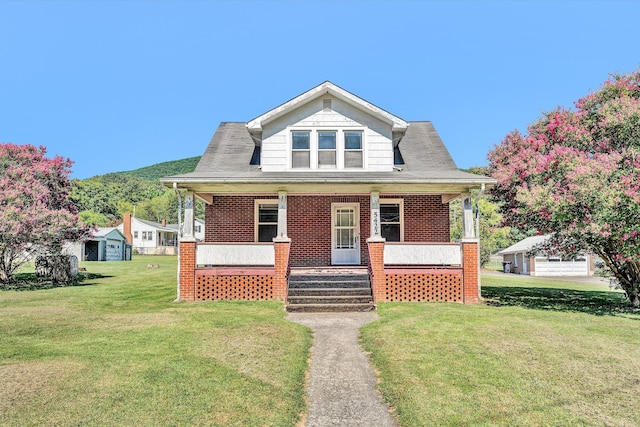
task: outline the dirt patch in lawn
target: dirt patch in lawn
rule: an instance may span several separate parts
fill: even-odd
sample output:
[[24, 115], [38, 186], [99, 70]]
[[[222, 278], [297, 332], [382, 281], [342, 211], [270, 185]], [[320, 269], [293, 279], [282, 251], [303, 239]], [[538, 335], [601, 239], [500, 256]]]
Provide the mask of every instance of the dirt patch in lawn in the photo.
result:
[[60, 362], [23, 362], [0, 366], [0, 409], [0, 413], [7, 413], [11, 410], [30, 405], [36, 399], [54, 395], [54, 391], [81, 367], [80, 363]]

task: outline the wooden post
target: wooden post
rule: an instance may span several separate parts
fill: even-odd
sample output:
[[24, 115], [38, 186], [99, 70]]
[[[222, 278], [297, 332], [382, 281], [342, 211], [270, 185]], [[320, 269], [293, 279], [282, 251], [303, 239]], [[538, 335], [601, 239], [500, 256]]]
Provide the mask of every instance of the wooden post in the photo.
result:
[[278, 191], [278, 214], [277, 235], [278, 239], [287, 239], [287, 191]]

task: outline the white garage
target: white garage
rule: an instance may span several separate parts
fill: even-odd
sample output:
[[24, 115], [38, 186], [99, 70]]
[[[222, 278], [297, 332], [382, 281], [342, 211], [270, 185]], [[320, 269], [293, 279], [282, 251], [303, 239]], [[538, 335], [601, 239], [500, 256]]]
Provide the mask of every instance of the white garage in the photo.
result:
[[66, 246], [65, 252], [76, 256], [79, 260], [88, 261], [112, 261], [131, 260], [131, 246], [127, 241], [125, 237], [117, 228], [110, 227], [108, 228], [99, 228], [93, 232], [91, 238], [83, 242], [78, 242], [70, 244]]
[[593, 256], [590, 254], [582, 254], [571, 259], [545, 254], [538, 254], [534, 257], [528, 255], [532, 248], [542, 243], [547, 240], [549, 235], [528, 237], [498, 253], [503, 256], [503, 264], [505, 272], [535, 276], [593, 276], [594, 268]]

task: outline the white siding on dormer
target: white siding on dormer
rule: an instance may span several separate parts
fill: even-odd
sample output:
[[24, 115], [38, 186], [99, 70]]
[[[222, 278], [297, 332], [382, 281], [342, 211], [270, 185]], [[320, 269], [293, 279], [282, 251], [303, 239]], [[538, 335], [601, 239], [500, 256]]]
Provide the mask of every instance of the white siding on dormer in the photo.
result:
[[[310, 131], [321, 130], [363, 130], [364, 168], [359, 170], [378, 171], [392, 171], [393, 165], [392, 130], [391, 124], [382, 121], [336, 98], [331, 98], [331, 111], [323, 111], [323, 100], [330, 97], [320, 97], [263, 126], [261, 158], [262, 172], [279, 172], [291, 170], [291, 130], [306, 130]], [[311, 170], [316, 170], [313, 166], [316, 155], [312, 152]], [[327, 168], [321, 170], [327, 173]], [[296, 171], [309, 169], [295, 169]]]

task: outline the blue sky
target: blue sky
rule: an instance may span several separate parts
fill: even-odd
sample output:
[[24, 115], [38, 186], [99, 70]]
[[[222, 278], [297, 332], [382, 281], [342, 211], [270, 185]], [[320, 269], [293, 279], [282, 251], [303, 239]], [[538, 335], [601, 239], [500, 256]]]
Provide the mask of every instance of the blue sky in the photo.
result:
[[486, 153], [514, 128], [523, 130], [542, 113], [560, 105], [571, 107], [574, 101], [600, 86], [611, 72], [629, 73], [640, 67], [640, 2], [630, 1], [122, 1], [0, 1], [0, 142], [46, 146], [50, 155], [58, 154], [75, 160], [73, 177], [84, 178], [202, 154], [220, 121], [248, 121], [326, 80], [330, 81], [406, 120], [432, 120], [459, 167], [487, 164]]

